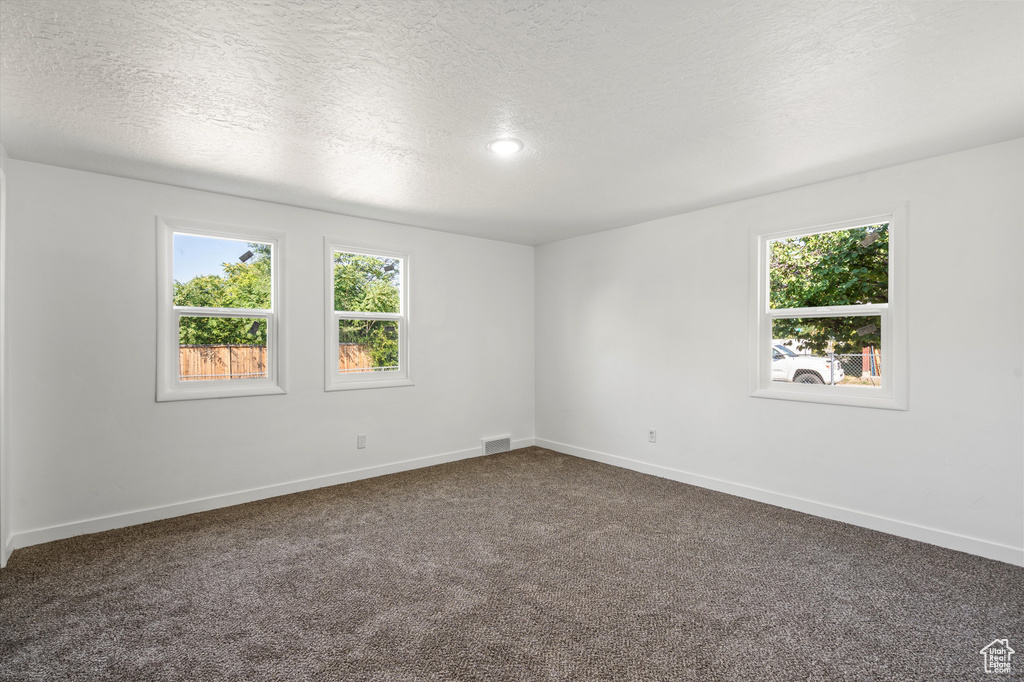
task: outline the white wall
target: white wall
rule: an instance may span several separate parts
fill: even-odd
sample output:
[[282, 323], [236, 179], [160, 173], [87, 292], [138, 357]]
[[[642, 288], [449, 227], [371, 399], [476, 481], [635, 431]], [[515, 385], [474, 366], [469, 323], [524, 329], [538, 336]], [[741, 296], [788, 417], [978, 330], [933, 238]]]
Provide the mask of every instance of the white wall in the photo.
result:
[[[8, 241], [9, 249], [9, 372], [12, 529], [16, 546], [477, 454], [480, 437], [511, 432], [515, 445], [532, 442], [534, 409], [533, 248], [12, 160], [9, 165]], [[155, 403], [155, 248], [157, 215], [287, 232], [288, 395]], [[412, 387], [324, 393], [323, 384], [323, 236], [411, 252]], [[368, 448], [356, 451], [356, 433], [368, 434]]]
[[9, 463], [7, 442], [8, 430], [7, 426], [6, 363], [6, 270], [7, 251], [6, 246], [6, 212], [7, 190], [6, 182], [9, 159], [5, 148], [0, 144], [0, 568], [4, 567], [12, 551], [9, 504], [10, 496], [9, 490], [10, 486]]
[[[1016, 563], [1024, 563], [1024, 266], [1024, 141], [1018, 140], [531, 249], [531, 248], [11, 160], [7, 162], [8, 330], [8, 447], [4, 522], [14, 547], [465, 456], [477, 451], [479, 436], [511, 432], [518, 446], [532, 441], [535, 414], [540, 445]], [[910, 227], [910, 410], [899, 412], [765, 400], [748, 397], [749, 229], [755, 223], [809, 225], [897, 204], [908, 202]], [[155, 215], [282, 230], [288, 232], [289, 394], [210, 401], [155, 403]], [[323, 392], [321, 243], [324, 234], [413, 252], [415, 280], [412, 294], [414, 387], [327, 393]], [[368, 433], [369, 449], [355, 450], [355, 433]], [[943, 371], [953, 357], [965, 361], [961, 372]], [[658, 429], [658, 444], [645, 442], [648, 428]]]
[[[1024, 391], [1021, 365], [1024, 334], [1024, 141], [1017, 140], [539, 247], [536, 252], [537, 441], [539, 445], [1024, 565]], [[905, 201], [909, 210], [909, 410], [904, 412], [757, 399], [748, 395], [750, 228], [760, 223], [796, 228], [875, 213]], [[656, 445], [645, 442], [649, 428], [659, 431]]]

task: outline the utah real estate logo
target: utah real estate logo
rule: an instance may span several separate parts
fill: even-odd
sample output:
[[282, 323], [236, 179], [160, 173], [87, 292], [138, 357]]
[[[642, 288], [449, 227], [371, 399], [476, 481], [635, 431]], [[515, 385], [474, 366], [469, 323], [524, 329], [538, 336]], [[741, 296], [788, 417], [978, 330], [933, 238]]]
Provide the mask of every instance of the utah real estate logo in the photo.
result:
[[1011, 673], [1011, 658], [1015, 651], [1010, 647], [1008, 639], [996, 639], [982, 649], [979, 653], [984, 656], [984, 669], [986, 673], [1000, 673], [1007, 674]]

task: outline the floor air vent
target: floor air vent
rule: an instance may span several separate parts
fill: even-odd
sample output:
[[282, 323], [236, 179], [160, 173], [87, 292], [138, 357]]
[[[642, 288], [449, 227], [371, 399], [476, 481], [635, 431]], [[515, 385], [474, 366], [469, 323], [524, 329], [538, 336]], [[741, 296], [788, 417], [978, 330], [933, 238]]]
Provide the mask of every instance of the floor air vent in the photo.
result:
[[489, 455], [506, 452], [510, 452], [511, 440], [511, 435], [508, 435], [491, 437], [482, 439], [482, 455]]

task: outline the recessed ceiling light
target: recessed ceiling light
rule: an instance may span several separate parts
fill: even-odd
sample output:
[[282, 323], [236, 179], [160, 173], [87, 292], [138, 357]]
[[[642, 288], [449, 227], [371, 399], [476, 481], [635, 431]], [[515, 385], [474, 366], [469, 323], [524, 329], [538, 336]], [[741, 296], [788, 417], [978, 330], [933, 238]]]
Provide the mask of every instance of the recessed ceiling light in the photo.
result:
[[507, 156], [517, 153], [523, 149], [523, 143], [518, 140], [510, 138], [493, 140], [486, 147], [491, 151], [502, 156]]

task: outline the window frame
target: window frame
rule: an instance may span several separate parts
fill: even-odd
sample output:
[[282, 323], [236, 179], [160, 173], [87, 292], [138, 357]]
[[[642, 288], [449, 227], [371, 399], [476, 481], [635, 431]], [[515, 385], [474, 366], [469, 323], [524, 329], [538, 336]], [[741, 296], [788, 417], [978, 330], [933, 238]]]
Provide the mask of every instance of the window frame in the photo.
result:
[[[409, 309], [410, 253], [357, 244], [350, 241], [324, 238], [325, 317], [325, 391], [356, 390], [414, 385], [410, 367], [410, 352], [411, 330]], [[340, 252], [402, 260], [399, 293], [399, 313], [383, 313], [334, 310], [334, 252]], [[357, 319], [393, 321], [398, 325], [399, 351], [399, 370], [395, 372], [356, 372], [343, 374], [338, 370], [339, 354], [338, 322], [342, 319]]]
[[[284, 233], [157, 216], [157, 347], [156, 402], [280, 394], [287, 393], [286, 387], [284, 295], [283, 289], [284, 273], [283, 259], [285, 238]], [[173, 306], [173, 251], [175, 233], [271, 244], [271, 308], [263, 309]], [[260, 379], [181, 381], [179, 377], [180, 346], [179, 321], [181, 317], [239, 317], [265, 320], [267, 325], [267, 377]]]
[[[867, 213], [862, 217], [781, 230], [758, 227], [751, 230], [751, 284], [750, 393], [752, 397], [897, 410], [907, 410], [908, 400], [907, 305], [907, 234], [906, 205], [873, 214]], [[770, 242], [781, 239], [850, 229], [887, 222], [889, 226], [888, 303], [873, 304], [777, 309], [770, 309]], [[772, 382], [771, 377], [772, 321], [782, 319], [849, 316], [881, 318], [881, 360], [884, 371], [881, 387], [838, 386]]]

